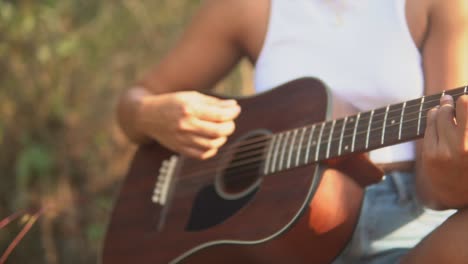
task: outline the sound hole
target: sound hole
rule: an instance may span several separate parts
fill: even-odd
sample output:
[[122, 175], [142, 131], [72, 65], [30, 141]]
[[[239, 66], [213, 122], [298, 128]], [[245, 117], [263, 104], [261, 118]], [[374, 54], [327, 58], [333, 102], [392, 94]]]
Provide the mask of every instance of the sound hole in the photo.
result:
[[192, 208], [189, 220], [185, 229], [188, 231], [200, 231], [220, 224], [235, 214], [247, 205], [254, 197], [259, 188], [262, 164], [265, 150], [268, 140], [265, 136], [270, 133], [263, 131], [258, 131], [241, 138], [233, 147], [226, 156], [224, 169], [219, 172], [216, 178], [215, 186], [211, 185], [207, 186], [200, 190], [195, 199]]
[[261, 174], [262, 166], [264, 162], [265, 150], [268, 140], [265, 136], [266, 132], [262, 131], [257, 131], [242, 138], [237, 143], [229, 156], [229, 160], [219, 176], [217, 180], [217, 190], [222, 197], [226, 199], [237, 199], [254, 190], [259, 184], [261, 180]]

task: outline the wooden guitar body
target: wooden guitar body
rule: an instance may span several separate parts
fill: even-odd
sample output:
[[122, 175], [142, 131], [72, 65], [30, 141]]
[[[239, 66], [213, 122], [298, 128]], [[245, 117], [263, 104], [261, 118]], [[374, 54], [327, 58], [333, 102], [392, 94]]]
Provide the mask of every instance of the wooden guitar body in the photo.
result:
[[[342, 250], [351, 236], [358, 218], [365, 185], [377, 180], [382, 175], [376, 175], [373, 167], [361, 156], [351, 155], [339, 160], [332, 161], [328, 165], [311, 163], [265, 175], [258, 174], [243, 179], [232, 185], [226, 182], [234, 175], [222, 167], [232, 163], [233, 157], [244, 154], [239, 152], [233, 152], [223, 158], [214, 158], [221, 169], [210, 170], [214, 160], [199, 161], [180, 156], [172, 167], [171, 183], [167, 186], [167, 196], [164, 202], [154, 198], [155, 190], [163, 161], [170, 161], [175, 154], [155, 143], [139, 147], [115, 205], [105, 240], [102, 258], [103, 264], [149, 263], [153, 264], [166, 263], [330, 263]], [[229, 139], [226, 148], [257, 136], [283, 131], [326, 120], [329, 99], [322, 83], [314, 79], [300, 79], [260, 95], [238, 100], [243, 112], [236, 122], [236, 131]], [[372, 174], [367, 180], [353, 175]], [[259, 170], [263, 164], [259, 164], [254, 170]], [[226, 152], [222, 147], [220, 153]]]

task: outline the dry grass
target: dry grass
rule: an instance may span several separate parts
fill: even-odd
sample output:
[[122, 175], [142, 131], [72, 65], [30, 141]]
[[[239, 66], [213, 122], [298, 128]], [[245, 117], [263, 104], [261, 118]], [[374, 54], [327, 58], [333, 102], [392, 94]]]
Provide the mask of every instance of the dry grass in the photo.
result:
[[[117, 96], [167, 51], [177, 38], [200, 1], [180, 0], [75, 1], [67, 0], [30, 1], [26, 0], [12, 1], [0, 0], [0, 219], [20, 209], [42, 207], [47, 209], [36, 225], [10, 256], [9, 263], [95, 263], [112, 204], [112, 200], [134, 149], [119, 131], [114, 120], [114, 109]], [[250, 66], [244, 62], [239, 69], [218, 87], [218, 91], [230, 93], [241, 93], [239, 87], [251, 87], [249, 80]], [[5, 249], [27, 219], [25, 218], [0, 230], [0, 254]]]

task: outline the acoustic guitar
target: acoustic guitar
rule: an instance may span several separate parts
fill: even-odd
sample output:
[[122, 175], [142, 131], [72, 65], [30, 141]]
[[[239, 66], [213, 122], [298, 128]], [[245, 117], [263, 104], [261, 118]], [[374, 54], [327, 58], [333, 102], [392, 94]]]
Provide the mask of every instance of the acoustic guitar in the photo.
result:
[[320, 80], [304, 77], [259, 95], [238, 99], [243, 112], [236, 121], [236, 130], [215, 157], [201, 161], [178, 155], [156, 143], [140, 146], [136, 153], [115, 205], [105, 239], [101, 260], [105, 264], [149, 263], [153, 264], [184, 263], [329, 263], [343, 250], [351, 236], [358, 219], [365, 186], [381, 181], [382, 173], [362, 154], [370, 150], [422, 137], [425, 129], [427, 111], [438, 104], [442, 94], [449, 94], [456, 98], [467, 93], [467, 86], [442, 93], [396, 104], [335, 120], [327, 120], [331, 103], [328, 91]]

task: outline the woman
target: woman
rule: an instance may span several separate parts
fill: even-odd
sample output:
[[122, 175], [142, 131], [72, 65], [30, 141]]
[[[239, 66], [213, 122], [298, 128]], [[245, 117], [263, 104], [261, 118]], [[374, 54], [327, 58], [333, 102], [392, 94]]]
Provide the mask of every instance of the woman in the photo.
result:
[[[340, 116], [418, 97], [423, 94], [431, 94], [468, 84], [468, 2], [464, 0], [368, 0], [358, 1], [336, 0], [297, 0], [291, 1], [271, 0], [214, 0], [205, 2], [180, 41], [146, 77], [122, 96], [118, 115], [123, 130], [137, 144], [153, 139], [179, 153], [201, 159], [211, 158], [234, 130], [234, 121], [241, 110], [234, 100], [221, 100], [200, 94], [197, 90], [210, 88], [227, 73], [241, 58], [246, 57], [256, 66], [255, 84], [257, 91], [263, 91], [300, 76], [311, 75], [324, 80], [331, 88], [335, 96], [343, 99]], [[462, 209], [468, 206], [468, 96], [461, 96], [455, 104], [450, 96], [443, 96], [439, 107], [429, 110], [425, 137], [416, 148], [414, 142], [371, 153], [371, 160], [393, 169], [388, 172], [386, 180], [368, 189], [359, 224], [352, 241], [336, 262], [341, 263], [461, 263], [468, 262], [468, 254], [463, 246], [468, 244], [468, 211]], [[436, 212], [421, 206], [420, 201], [432, 209], [461, 209], [455, 213], [451, 211]], [[385, 204], [373, 204], [372, 200], [383, 196], [390, 197]], [[407, 168], [400, 165], [410, 163], [416, 159], [416, 166]]]

